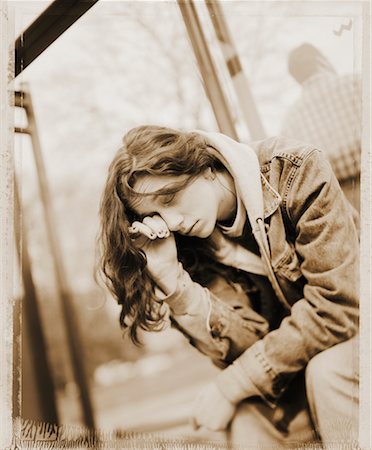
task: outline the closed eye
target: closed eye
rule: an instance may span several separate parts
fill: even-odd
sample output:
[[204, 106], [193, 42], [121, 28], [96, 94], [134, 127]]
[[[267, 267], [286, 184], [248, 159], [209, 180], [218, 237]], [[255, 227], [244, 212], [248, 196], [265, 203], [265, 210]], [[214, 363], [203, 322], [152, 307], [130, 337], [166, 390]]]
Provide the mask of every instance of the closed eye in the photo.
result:
[[136, 218], [136, 220], [140, 221], [141, 223], [145, 217], [151, 217], [157, 215], [158, 215], [158, 213], [154, 211], [152, 212], [147, 212], [142, 214], [138, 214]]
[[176, 196], [176, 193], [172, 193], [174, 194], [166, 194], [161, 196], [160, 199], [161, 204], [166, 205], [167, 205], [171, 204], [174, 200]]

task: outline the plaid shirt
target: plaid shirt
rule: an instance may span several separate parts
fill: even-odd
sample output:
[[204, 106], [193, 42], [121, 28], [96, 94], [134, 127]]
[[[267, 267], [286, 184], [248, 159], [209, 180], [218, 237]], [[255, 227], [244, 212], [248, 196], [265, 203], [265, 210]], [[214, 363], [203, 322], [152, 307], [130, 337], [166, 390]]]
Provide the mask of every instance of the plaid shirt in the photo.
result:
[[325, 152], [339, 181], [343, 181], [350, 178], [359, 176], [360, 172], [361, 134], [361, 80], [359, 76], [353, 75], [340, 76], [322, 72], [313, 76], [303, 83], [303, 92], [299, 100], [290, 108], [282, 125], [282, 135], [313, 144]]

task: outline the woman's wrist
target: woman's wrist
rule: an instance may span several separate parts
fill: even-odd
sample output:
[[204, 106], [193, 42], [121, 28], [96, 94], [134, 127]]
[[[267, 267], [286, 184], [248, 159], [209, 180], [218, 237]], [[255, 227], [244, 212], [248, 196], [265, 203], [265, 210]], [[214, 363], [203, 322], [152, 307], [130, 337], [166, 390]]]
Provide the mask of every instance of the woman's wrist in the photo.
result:
[[[179, 262], [175, 286], [173, 285], [174, 281], [173, 276], [169, 276], [172, 280], [168, 287], [165, 287], [163, 292], [166, 296], [161, 298], [169, 307], [172, 315], [176, 316], [195, 313], [195, 309], [199, 315], [200, 311], [200, 306], [203, 302], [200, 301], [200, 294], [195, 292], [196, 284], [192, 281], [188, 272], [184, 270], [182, 264]], [[167, 293], [168, 288], [172, 290]], [[204, 288], [199, 286], [200, 290]]]
[[175, 291], [177, 287], [178, 279], [176, 274], [170, 273], [160, 278], [156, 281], [157, 284], [164, 293], [165, 295], [169, 295]]
[[178, 264], [170, 266], [167, 270], [163, 272], [163, 275], [158, 275], [156, 278], [156, 283], [162, 291], [166, 296], [170, 295], [176, 291], [179, 281], [180, 273], [183, 269], [179, 262]]

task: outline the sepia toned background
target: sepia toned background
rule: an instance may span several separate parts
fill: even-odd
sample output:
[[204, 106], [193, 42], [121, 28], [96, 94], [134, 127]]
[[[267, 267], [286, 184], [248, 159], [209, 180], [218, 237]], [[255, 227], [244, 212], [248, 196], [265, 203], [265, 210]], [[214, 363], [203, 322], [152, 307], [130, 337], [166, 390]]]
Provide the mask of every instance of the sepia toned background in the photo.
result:
[[[198, 354], [178, 332], [169, 328], [159, 333], [142, 333], [143, 347], [135, 347], [122, 333], [119, 327], [119, 308], [105, 290], [94, 281], [95, 259], [95, 241], [98, 229], [98, 206], [109, 163], [121, 143], [122, 136], [132, 127], [148, 123], [191, 129], [218, 130], [217, 123], [207, 97], [179, 8], [175, 2], [101, 1], [99, 1], [16, 78], [14, 91], [25, 90], [31, 95], [46, 175], [53, 229], [60, 252], [58, 258], [65, 277], [65, 289], [73, 307], [74, 336], [78, 336], [78, 349], [85, 370], [83, 381], [86, 387], [94, 423], [97, 428], [141, 431], [174, 435], [193, 435], [188, 420], [193, 399], [200, 389], [217, 371], [206, 358]], [[360, 18], [349, 15], [354, 9], [315, 9], [298, 2], [240, 2], [224, 1], [221, 5], [254, 99], [266, 136], [278, 134], [288, 109], [299, 96], [302, 89], [288, 73], [287, 60], [290, 51], [306, 41], [314, 45], [327, 56], [339, 74], [362, 73], [362, 40]], [[61, 288], [49, 239], [30, 137], [23, 133], [15, 133], [14, 142], [16, 175], [21, 202], [18, 216], [24, 235], [41, 323], [47, 361], [46, 373], [53, 386], [52, 398], [46, 400], [49, 406], [54, 403], [58, 424], [88, 424], [71, 356], [70, 332], [61, 304]], [[35, 361], [39, 356], [32, 344], [32, 329], [25, 330], [17, 352], [22, 354], [22, 367], [16, 367], [22, 379], [22, 401], [17, 396], [15, 408], [26, 419], [50, 421], [44, 398], [38, 394], [38, 373], [34, 372]], [[242, 120], [238, 102], [232, 87], [205, 7], [199, 1], [198, 10], [241, 140], [248, 142], [251, 137]], [[14, 32], [17, 37], [51, 2], [8, 2], [14, 18]], [[14, 260], [14, 298], [20, 300], [25, 296], [19, 264]], [[24, 109], [15, 107], [14, 122], [16, 127], [27, 127], [27, 119]], [[352, 16], [352, 26], [340, 33], [341, 25], [349, 23]], [[23, 325], [15, 319], [15, 334]], [[213, 433], [207, 437], [219, 439]]]

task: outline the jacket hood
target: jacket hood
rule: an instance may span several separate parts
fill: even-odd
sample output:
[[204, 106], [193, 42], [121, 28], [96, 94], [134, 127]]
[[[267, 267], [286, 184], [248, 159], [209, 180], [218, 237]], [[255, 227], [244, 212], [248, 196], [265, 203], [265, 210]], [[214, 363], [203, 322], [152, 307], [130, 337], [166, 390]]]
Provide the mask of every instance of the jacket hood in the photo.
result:
[[266, 273], [279, 300], [286, 310], [291, 310], [277, 280], [271, 264], [269, 246], [264, 225], [264, 202], [261, 181], [261, 174], [258, 158], [253, 148], [246, 144], [240, 143], [220, 133], [212, 132], [196, 131], [200, 134], [205, 137], [211, 145], [211, 152], [216, 152], [216, 156], [222, 161], [227, 169], [234, 178], [237, 194], [241, 198], [246, 209], [249, 222], [258, 245], [260, 249], [261, 257], [264, 263]]
[[237, 194], [242, 199], [253, 233], [257, 228], [257, 219], [264, 219], [264, 209], [262, 188], [261, 183], [259, 162], [256, 154], [253, 148], [246, 144], [240, 143], [223, 134], [215, 132], [208, 132], [197, 130], [196, 132], [206, 138], [211, 146], [211, 152], [215, 154], [234, 178]]

